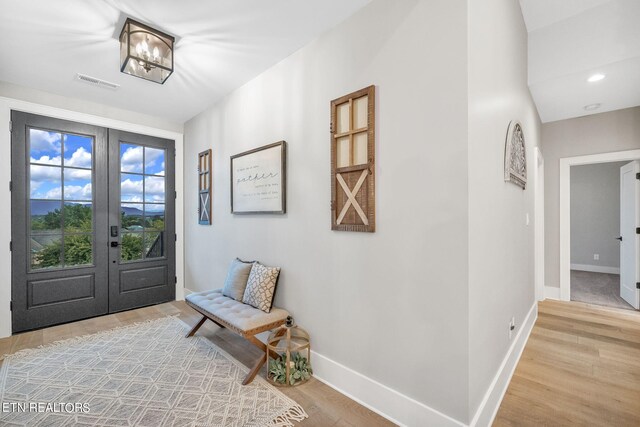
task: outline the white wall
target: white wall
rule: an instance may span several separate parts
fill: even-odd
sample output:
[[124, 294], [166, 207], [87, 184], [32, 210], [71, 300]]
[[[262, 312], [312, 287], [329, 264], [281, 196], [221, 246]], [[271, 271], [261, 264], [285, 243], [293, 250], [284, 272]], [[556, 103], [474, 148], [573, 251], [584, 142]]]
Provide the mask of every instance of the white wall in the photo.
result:
[[[469, 412], [476, 413], [496, 375], [515, 340], [515, 336], [527, 320], [526, 328], [530, 328], [533, 322], [527, 318], [535, 304], [534, 285], [534, 170], [536, 166], [535, 148], [540, 142], [540, 120], [527, 85], [527, 33], [518, 2], [511, 0], [489, 0], [481, 2], [469, 2], [469, 335]], [[504, 180], [504, 156], [506, 131], [511, 120], [521, 121], [525, 135], [529, 182], [526, 190]], [[509, 320], [515, 316], [516, 330], [511, 341], [508, 334]], [[501, 398], [499, 382], [494, 396], [486, 396], [489, 401]], [[479, 423], [490, 421], [479, 414]], [[530, 221], [529, 225], [525, 222], [528, 214]], [[508, 373], [500, 381], [508, 380]]]
[[[79, 99], [75, 98], [67, 97], [43, 91], [2, 81], [0, 81], [0, 96], [8, 98], [17, 99], [34, 103], [40, 105], [64, 109], [125, 122], [134, 123], [158, 129], [179, 133], [183, 133], [183, 124], [165, 119], [136, 112], [108, 106], [102, 104]], [[108, 89], [95, 88], [95, 91], [99, 92], [111, 93], [112, 91]]]
[[[187, 209], [186, 224], [186, 287], [197, 291], [221, 286], [229, 263], [236, 256], [283, 267], [275, 304], [289, 309], [300, 324], [310, 331], [314, 351], [381, 384], [414, 400], [415, 407], [426, 405], [465, 423], [468, 419], [467, 386], [468, 319], [467, 314], [467, 108], [466, 1], [443, 0], [394, 2], [377, 0], [320, 38], [229, 95], [226, 99], [185, 124]], [[377, 231], [373, 234], [330, 231], [329, 101], [370, 84], [377, 85], [377, 172]], [[288, 214], [281, 216], [234, 216], [229, 213], [229, 155], [283, 139], [288, 142]], [[213, 151], [213, 226], [197, 225], [196, 153], [210, 147]], [[411, 426], [430, 422], [428, 418], [413, 418], [406, 410], [385, 414]], [[343, 389], [359, 399], [368, 392], [346, 384]]]
[[[620, 235], [620, 167], [629, 162], [616, 162], [571, 167], [571, 260], [572, 268], [579, 269], [583, 266], [595, 267], [611, 271], [619, 270], [620, 264], [620, 243], [615, 238]], [[599, 254], [599, 260], [594, 260], [594, 254]]]
[[560, 219], [559, 215], [560, 203], [560, 177], [559, 160], [563, 158], [636, 149], [640, 148], [640, 107], [633, 108], [542, 124], [542, 144], [545, 162], [545, 287], [560, 287], [560, 252], [559, 248], [560, 234]]
[[[183, 257], [184, 250], [183, 227], [183, 145], [182, 126], [137, 113], [106, 107], [102, 109], [99, 105], [72, 98], [67, 98], [0, 82], [0, 199], [7, 202], [0, 204], [0, 266], [0, 338], [11, 336], [11, 313], [9, 309], [11, 298], [11, 253], [8, 248], [11, 237], [11, 196], [8, 183], [11, 179], [11, 135], [8, 129], [12, 110], [21, 111], [133, 132], [176, 140], [176, 187], [178, 194], [176, 201], [176, 232], [178, 236], [176, 247], [176, 273], [178, 280], [176, 287], [176, 299], [183, 299], [184, 272]], [[131, 120], [122, 120], [127, 117]]]

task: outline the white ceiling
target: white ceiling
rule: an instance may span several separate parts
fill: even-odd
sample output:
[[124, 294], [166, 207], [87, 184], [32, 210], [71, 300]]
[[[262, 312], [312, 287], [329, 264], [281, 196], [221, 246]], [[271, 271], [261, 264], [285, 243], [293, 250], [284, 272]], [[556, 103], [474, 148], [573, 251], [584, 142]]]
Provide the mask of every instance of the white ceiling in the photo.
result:
[[[640, 0], [519, 0], [529, 34], [529, 86], [543, 122], [553, 121], [626, 108], [640, 105]], [[587, 78], [596, 73], [606, 74], [606, 78], [596, 83], [588, 83]], [[597, 103], [602, 105], [598, 110], [586, 111], [584, 106]]]
[[[0, 0], [0, 30], [0, 80], [63, 95], [166, 118], [180, 123], [186, 121], [250, 79], [291, 54], [365, 5], [371, 0], [194, 0], [186, 1], [164, 0]], [[121, 73], [119, 69], [119, 43], [117, 39], [126, 15], [176, 36], [175, 70], [163, 86]], [[92, 86], [75, 80], [76, 72], [114, 82], [122, 86], [116, 91]]]

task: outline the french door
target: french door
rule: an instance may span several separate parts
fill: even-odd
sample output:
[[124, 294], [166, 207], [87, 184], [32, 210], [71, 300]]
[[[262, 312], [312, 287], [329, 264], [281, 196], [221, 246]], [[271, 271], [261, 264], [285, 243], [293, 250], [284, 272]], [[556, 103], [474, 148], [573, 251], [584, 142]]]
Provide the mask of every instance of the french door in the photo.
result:
[[12, 326], [13, 333], [167, 301], [175, 299], [174, 141], [13, 111], [12, 116]]

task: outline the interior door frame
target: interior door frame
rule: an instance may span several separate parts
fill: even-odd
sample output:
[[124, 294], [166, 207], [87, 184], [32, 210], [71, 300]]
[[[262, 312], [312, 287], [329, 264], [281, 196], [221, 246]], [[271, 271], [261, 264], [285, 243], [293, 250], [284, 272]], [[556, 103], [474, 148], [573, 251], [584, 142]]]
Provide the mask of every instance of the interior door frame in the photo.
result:
[[[142, 124], [59, 108], [6, 97], [0, 97], [0, 183], [0, 200], [11, 200], [9, 185], [11, 178], [11, 142], [10, 123], [12, 110], [108, 128], [174, 140], [176, 152], [175, 171], [175, 184], [177, 195], [175, 202], [175, 214], [177, 239], [176, 246], [176, 300], [184, 300], [184, 195], [183, 174], [184, 152], [183, 133]], [[12, 275], [10, 246], [11, 238], [11, 203], [0, 203], [0, 221], [6, 225], [0, 228], [0, 254], [5, 253], [0, 258], [0, 338], [11, 336], [11, 314], [10, 305], [11, 299]], [[114, 115], [125, 116], [125, 110], [118, 110]]]
[[[569, 302], [571, 292], [570, 288], [571, 256], [570, 244], [571, 240], [570, 230], [571, 228], [570, 193], [570, 170], [572, 166], [640, 160], [640, 149], [637, 150], [631, 150], [563, 158], [560, 159], [560, 177], [559, 181], [560, 189], [560, 207], [559, 211], [560, 223], [560, 287], [559, 298], [553, 298]], [[548, 291], [548, 286], [546, 289], [547, 299], [554, 294]]]

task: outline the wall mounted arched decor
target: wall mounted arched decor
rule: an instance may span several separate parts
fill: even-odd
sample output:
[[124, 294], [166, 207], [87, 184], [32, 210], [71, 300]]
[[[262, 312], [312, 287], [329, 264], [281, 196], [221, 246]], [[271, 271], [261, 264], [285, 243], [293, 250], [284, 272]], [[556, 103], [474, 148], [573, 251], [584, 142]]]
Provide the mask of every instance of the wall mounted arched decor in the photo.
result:
[[514, 183], [524, 189], [526, 188], [527, 176], [526, 154], [524, 133], [521, 124], [517, 121], [511, 121], [508, 128], [506, 140], [505, 153], [505, 181]]

